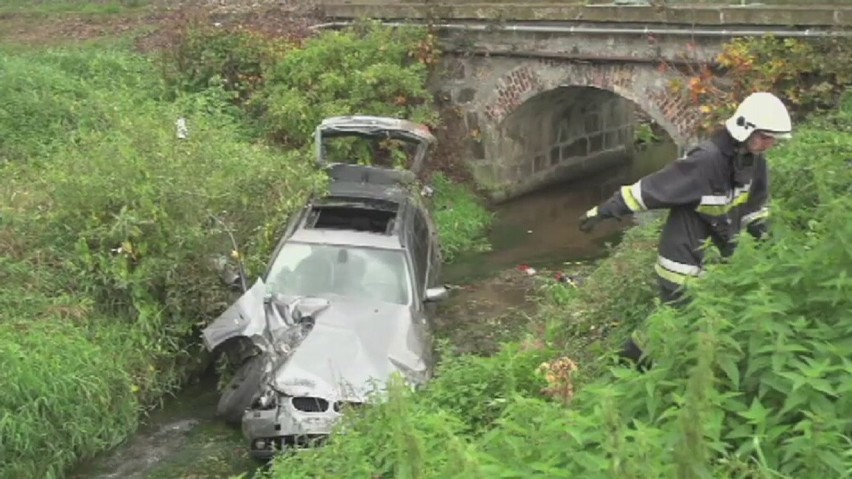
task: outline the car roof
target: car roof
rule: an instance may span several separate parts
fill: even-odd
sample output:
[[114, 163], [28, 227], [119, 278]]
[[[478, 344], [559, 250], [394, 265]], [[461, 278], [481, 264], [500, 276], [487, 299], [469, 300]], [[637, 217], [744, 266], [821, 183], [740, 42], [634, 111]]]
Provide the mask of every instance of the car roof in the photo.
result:
[[367, 247], [398, 250], [403, 249], [398, 235], [387, 235], [351, 230], [329, 229], [320, 229], [298, 228], [290, 237], [288, 242], [301, 242], [315, 244], [334, 244], [358, 247]]

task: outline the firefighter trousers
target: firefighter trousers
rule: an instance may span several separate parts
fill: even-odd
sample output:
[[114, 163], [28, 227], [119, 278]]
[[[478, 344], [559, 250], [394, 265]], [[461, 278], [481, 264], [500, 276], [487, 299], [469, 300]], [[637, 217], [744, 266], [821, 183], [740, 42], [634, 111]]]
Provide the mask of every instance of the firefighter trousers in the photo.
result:
[[[639, 370], [644, 372], [651, 367], [652, 363], [649, 357], [643, 355], [643, 351], [630, 336], [623, 345], [619, 355], [623, 362], [633, 365]], [[682, 308], [688, 303], [688, 299], [684, 296], [682, 288], [669, 285], [666, 281], [660, 280], [659, 288], [660, 286], [659, 296], [663, 302], [675, 308]]]

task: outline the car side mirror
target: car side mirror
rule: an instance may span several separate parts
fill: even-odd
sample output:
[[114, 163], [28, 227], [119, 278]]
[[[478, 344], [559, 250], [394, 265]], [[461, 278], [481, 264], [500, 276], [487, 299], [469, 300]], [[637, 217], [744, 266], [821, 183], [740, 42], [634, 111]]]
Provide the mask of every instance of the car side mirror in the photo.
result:
[[431, 288], [426, 289], [425, 302], [436, 302], [440, 301], [444, 299], [448, 296], [448, 291], [446, 287], [442, 286]]

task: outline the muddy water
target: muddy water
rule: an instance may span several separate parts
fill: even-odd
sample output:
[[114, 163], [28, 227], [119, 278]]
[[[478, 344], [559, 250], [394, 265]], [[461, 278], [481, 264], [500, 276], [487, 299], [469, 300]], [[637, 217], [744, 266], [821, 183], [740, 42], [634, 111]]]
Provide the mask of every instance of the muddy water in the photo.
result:
[[249, 457], [246, 445], [239, 430], [229, 427], [214, 417], [218, 397], [215, 376], [210, 374], [184, 389], [174, 397], [166, 399], [163, 407], [145, 420], [146, 424], [131, 438], [123, 444], [101, 456], [82, 464], [69, 475], [70, 479], [188, 479], [225, 478], [245, 473], [249, 477], [260, 465]]
[[569, 183], [548, 187], [498, 205], [495, 209], [495, 218], [489, 237], [492, 248], [489, 252], [464, 255], [445, 268], [445, 277], [448, 282], [463, 281], [490, 276], [497, 272], [523, 265], [556, 267], [563, 262], [593, 259], [606, 254], [606, 244], [618, 242], [624, 230], [633, 224], [632, 220], [602, 222], [591, 234], [579, 232], [579, 218], [585, 211], [610, 197], [618, 188], [662, 167], [677, 156], [677, 147], [671, 143], [660, 143], [636, 152], [635, 158], [622, 166]]
[[[537, 275], [563, 271], [572, 275], [585, 269], [582, 261], [606, 255], [606, 243], [616, 243], [631, 221], [602, 223], [591, 235], [578, 231], [578, 218], [583, 212], [607, 198], [622, 184], [627, 184], [671, 161], [677, 152], [673, 144], [658, 144], [637, 153], [636, 158], [623, 167], [571, 183], [544, 189], [494, 207], [495, 220], [489, 237], [493, 251], [464, 256], [444, 269], [446, 282], [454, 286], [451, 297], [441, 306], [436, 323], [438, 336], [450, 339], [460, 352], [486, 354], [496, 351], [500, 342], [514, 337], [527, 327], [535, 306], [531, 295]], [[189, 479], [226, 478], [245, 473], [247, 478], [260, 466], [248, 456], [241, 432], [216, 420], [213, 415], [218, 397], [214, 377], [207, 377], [166, 401], [164, 407], [149, 417], [144, 427], [124, 444], [77, 468], [70, 477], [77, 479]], [[535, 275], [529, 275], [518, 269], [518, 265], [531, 265], [540, 271]]]

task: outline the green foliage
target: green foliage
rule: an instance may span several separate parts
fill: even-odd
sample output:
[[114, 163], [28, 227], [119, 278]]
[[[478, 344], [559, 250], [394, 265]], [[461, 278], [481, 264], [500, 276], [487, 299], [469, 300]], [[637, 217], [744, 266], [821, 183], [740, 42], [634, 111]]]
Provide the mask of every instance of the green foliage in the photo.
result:
[[552, 351], [544, 349], [520, 349], [517, 345], [508, 344], [497, 354], [485, 357], [469, 354], [458, 356], [445, 356], [435, 377], [425, 390], [421, 400], [441, 410], [448, 411], [464, 422], [466, 432], [479, 433], [491, 427], [496, 419], [500, 416], [511, 398], [515, 395], [536, 395], [548, 384], [534, 373], [540, 364], [552, 355]]
[[398, 382], [392, 381], [388, 387], [388, 392], [379, 396], [381, 403], [359, 411], [349, 411], [339, 425], [338, 431], [322, 449], [314, 449], [293, 454], [283, 455], [277, 459], [270, 477], [305, 478], [339, 478], [394, 477], [405, 478], [446, 477], [454, 471], [460, 470], [465, 461], [464, 448], [459, 435], [460, 421], [450, 413], [419, 406], [415, 401], [414, 393]]
[[651, 124], [647, 122], [642, 122], [637, 124], [634, 133], [634, 142], [640, 145], [644, 145], [660, 141], [660, 137], [655, 132]]
[[[0, 92], [6, 112], [19, 112], [24, 107], [31, 116], [18, 124], [11, 117], [0, 120], [5, 137], [15, 140], [1, 144], [2, 174], [0, 214], [0, 275], [10, 287], [1, 294], [4, 384], [19, 385], [6, 391], [2, 402], [3, 430], [2, 455], [13, 478], [54, 476], [76, 458], [90, 455], [123, 437], [135, 427], [141, 405], [148, 405], [178, 385], [188, 363], [200, 361], [200, 349], [195, 341], [187, 342], [198, 326], [219, 312], [231, 298], [218, 283], [211, 259], [232, 250], [226, 236], [211, 218], [214, 214], [233, 228], [251, 267], [261, 264], [271, 249], [286, 214], [323, 182], [299, 152], [282, 153], [268, 147], [245, 142], [231, 116], [218, 113], [226, 98], [219, 89], [180, 98], [174, 102], [159, 101], [158, 72], [147, 60], [122, 51], [80, 50], [2, 57], [5, 80], [18, 87]], [[187, 119], [190, 136], [184, 141], [176, 137], [175, 120]], [[57, 427], [55, 435], [43, 433]]]
[[836, 107], [840, 96], [848, 85], [852, 83], [852, 41], [847, 38], [806, 39], [778, 38], [766, 36], [755, 38], [738, 38], [726, 44], [717, 59], [724, 72], [718, 73], [706, 65], [689, 74], [688, 82], [677, 81], [672, 85], [676, 91], [687, 95], [695, 105], [699, 105], [706, 118], [699, 127], [706, 131], [712, 130], [723, 120], [732, 114], [738, 104], [750, 93], [756, 91], [770, 91], [779, 95], [789, 106], [796, 120], [801, 120], [809, 112], [819, 109]]
[[[539, 395], [534, 382], [518, 388], [518, 373], [503, 372], [528, 370], [540, 358], [518, 361], [446, 357], [435, 382], [395, 410], [416, 419], [410, 432], [428, 448], [444, 443], [442, 458], [397, 457], [408, 469], [422, 471], [417, 477], [682, 478], [751, 478], [848, 477], [852, 466], [852, 364], [847, 357], [852, 340], [849, 266], [852, 262], [852, 224], [847, 220], [852, 203], [851, 135], [846, 131], [852, 117], [852, 96], [848, 96], [840, 113], [816, 118], [797, 131], [796, 138], [771, 155], [774, 183], [772, 238], [759, 243], [745, 235], [730, 262], [711, 266], [708, 276], [691, 288], [693, 302], [684, 309], [652, 308], [655, 288], [643, 278], [651, 279], [653, 251], [649, 244], [659, 231], [656, 223], [634, 229], [580, 290], [560, 290], [543, 314], [569, 313], [570, 322], [551, 339], [556, 345], [565, 344], [568, 356], [578, 353], [570, 339], [589, 335], [585, 327], [627, 317], [618, 328], [642, 327], [655, 366], [645, 373], [614, 365], [587, 378], [565, 406]], [[367, 444], [369, 431], [380, 431], [401, 417], [375, 416], [370, 424], [359, 424], [358, 450], [384, 450], [388, 442]], [[300, 464], [288, 457], [274, 464], [271, 477], [309, 477], [317, 463]], [[466, 419], [441, 437], [425, 434], [419, 420], [430, 424], [444, 415]], [[343, 478], [349, 470], [344, 464], [362, 460], [353, 455], [336, 455], [335, 468]], [[398, 474], [373, 463], [361, 476]], [[336, 451], [347, 447], [348, 437], [335, 436]], [[453, 471], [426, 465], [460, 463]], [[503, 376], [508, 392], [490, 381]]]
[[642, 323], [655, 306], [655, 299], [658, 293], [658, 286], [652, 271], [661, 222], [655, 220], [628, 230], [617, 247], [611, 248], [610, 253], [591, 273], [580, 288], [567, 287], [561, 283], [551, 283], [542, 288], [545, 294], [540, 313], [549, 321], [548, 342], [561, 346], [565, 353], [579, 361], [581, 365], [580, 377], [587, 379], [599, 377], [602, 367], [608, 366], [608, 360], [604, 355], [621, 344], [634, 329]]
[[471, 355], [445, 357], [435, 379], [422, 390], [413, 391], [394, 381], [390, 383], [387, 393], [377, 394], [369, 407], [347, 412], [328, 443], [321, 448], [294, 454], [284, 454], [276, 459], [266, 477], [325, 477], [346, 478], [379, 477], [419, 478], [434, 477], [479, 477], [468, 434], [486, 431], [518, 395], [535, 395], [544, 385], [544, 381], [534, 375], [535, 370], [547, 353], [542, 350], [522, 350], [510, 347], [491, 357], [479, 357]]
[[[103, 96], [117, 91], [137, 99], [160, 90], [156, 76], [144, 75], [150, 68], [148, 62], [141, 58], [107, 53], [99, 55], [83, 52], [48, 50], [36, 56], [23, 57], [4, 55], [0, 57], [0, 81], [4, 86], [0, 93], [0, 161], [44, 161], [57, 145], [74, 144], [87, 134], [109, 128], [111, 120], [120, 116], [121, 106], [108, 103]], [[99, 101], [92, 101], [93, 95]]]
[[389, 29], [370, 23], [340, 32], [331, 32], [307, 41], [304, 48], [291, 52], [281, 61], [270, 68], [264, 89], [252, 99], [250, 106], [257, 118], [258, 127], [276, 141], [290, 146], [301, 147], [311, 142], [314, 129], [322, 119], [333, 116], [358, 114], [397, 117], [431, 125], [437, 123], [437, 115], [431, 104], [431, 97], [426, 88], [429, 67], [434, 60], [431, 55], [434, 39], [421, 29]]
[[486, 251], [490, 246], [485, 235], [493, 219], [493, 215], [483, 205], [479, 198], [472, 193], [470, 189], [463, 185], [452, 181], [442, 173], [433, 174], [432, 183], [435, 191], [433, 205], [434, 216], [442, 245], [443, 258], [445, 262], [452, 262], [459, 253], [469, 251]]
[[283, 39], [271, 37], [241, 26], [229, 27], [211, 25], [208, 18], [187, 23], [174, 33], [175, 42], [160, 53], [164, 78], [170, 90], [188, 92], [201, 92], [212, 86], [220, 87], [231, 95], [235, 103], [243, 102], [263, 86], [265, 79], [264, 70], [279, 62], [294, 46]]
[[[4, 385], [0, 392], [0, 435], [3, 439], [2, 446], [1, 476], [5, 478], [30, 477], [61, 477], [65, 466], [74, 461], [78, 455], [89, 455], [120, 442], [135, 426], [138, 402], [130, 387], [131, 381], [122, 361], [115, 361], [123, 352], [113, 343], [98, 344], [81, 328], [53, 317], [40, 321], [11, 320], [4, 314], [5, 319], [0, 324], [0, 379]], [[111, 332], [109, 340], [119, 340], [117, 328], [106, 326]], [[92, 319], [108, 324], [104, 318]]]

